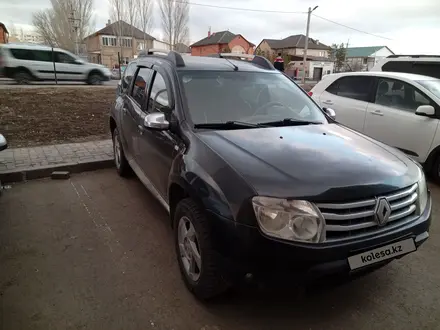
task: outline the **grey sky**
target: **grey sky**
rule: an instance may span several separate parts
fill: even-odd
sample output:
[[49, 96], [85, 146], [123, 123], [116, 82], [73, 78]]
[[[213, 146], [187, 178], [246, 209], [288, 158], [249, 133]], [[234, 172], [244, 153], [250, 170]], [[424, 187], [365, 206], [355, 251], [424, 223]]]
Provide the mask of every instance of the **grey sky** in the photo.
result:
[[[371, 0], [362, 2], [351, 0], [278, 0], [274, 1], [260, 0], [225, 0], [221, 1], [203, 0], [189, 0], [194, 3], [264, 10], [294, 11], [305, 12], [309, 6], [319, 5], [316, 14], [344, 25], [392, 39], [388, 40], [360, 33], [312, 16], [310, 36], [317, 39], [326, 44], [349, 42], [351, 46], [362, 46], [387, 45], [394, 51], [398, 53], [421, 53], [440, 54], [440, 44], [437, 40], [440, 33], [440, 0]], [[241, 34], [257, 45], [263, 38], [281, 38], [294, 34], [305, 33], [306, 14], [289, 14], [267, 13], [221, 9], [190, 5], [190, 40], [194, 42], [206, 36], [210, 25], [213, 32], [228, 29], [232, 32]], [[16, 26], [31, 24], [32, 12], [41, 8], [49, 7], [49, 0], [16, 0], [12, 3], [8, 0], [0, 0], [0, 21], [8, 26], [13, 22]], [[102, 28], [109, 17], [108, 12], [108, 0], [95, 0], [95, 11], [96, 29]], [[151, 34], [157, 38], [161, 38], [160, 20], [156, 9], [154, 29]]]

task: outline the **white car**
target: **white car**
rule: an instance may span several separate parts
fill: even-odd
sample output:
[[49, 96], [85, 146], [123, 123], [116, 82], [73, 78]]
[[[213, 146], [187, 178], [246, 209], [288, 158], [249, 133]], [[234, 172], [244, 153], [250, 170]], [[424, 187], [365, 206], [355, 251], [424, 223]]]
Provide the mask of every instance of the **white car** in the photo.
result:
[[440, 56], [436, 55], [391, 55], [378, 61], [376, 65], [370, 70], [373, 71], [400, 72], [417, 74], [429, 76], [440, 79]]
[[436, 180], [440, 180], [440, 79], [426, 76], [412, 74], [391, 72], [352, 72], [327, 75], [316, 85], [312, 89], [309, 94], [321, 107], [333, 109], [336, 115], [336, 120], [342, 124], [384, 143], [397, 148], [424, 165], [426, 170], [431, 172]]
[[45, 46], [24, 44], [6, 44], [0, 46], [0, 74], [8, 78], [12, 78], [21, 84], [26, 84], [32, 81], [52, 81], [56, 79], [60, 81], [83, 81], [89, 84], [98, 84], [110, 80], [111, 74], [110, 70], [102, 65], [87, 62], [73, 54], [65, 50]]

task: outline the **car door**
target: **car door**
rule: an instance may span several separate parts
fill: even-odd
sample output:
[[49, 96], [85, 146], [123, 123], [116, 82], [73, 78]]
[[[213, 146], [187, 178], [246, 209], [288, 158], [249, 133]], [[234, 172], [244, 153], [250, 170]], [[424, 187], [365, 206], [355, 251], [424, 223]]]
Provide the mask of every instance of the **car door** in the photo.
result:
[[140, 156], [140, 165], [144, 173], [157, 190], [163, 197], [167, 196], [169, 174], [171, 169], [173, 160], [177, 155], [179, 148], [179, 138], [176, 134], [169, 130], [163, 131], [148, 129], [143, 126], [143, 121], [146, 115], [155, 112], [163, 112], [169, 121], [174, 117], [173, 92], [172, 84], [165, 71], [162, 71], [161, 68], [153, 67], [154, 71], [146, 112], [142, 114], [142, 125], [139, 127], [140, 133], [138, 148], [138, 153]]
[[84, 69], [84, 65], [82, 62], [76, 61], [76, 59], [68, 53], [57, 51], [55, 54], [56, 64], [55, 62], [56, 69], [57, 79], [62, 80], [69, 81], [73, 81], [84, 80], [84, 76], [85, 74]]
[[365, 124], [364, 133], [369, 136], [391, 146], [398, 148], [410, 156], [421, 162], [426, 159], [436, 132], [438, 124], [438, 119], [414, 114], [419, 105], [431, 105], [438, 109], [438, 107], [428, 96], [415, 86], [409, 83], [396, 79], [378, 77], [374, 95], [374, 100], [368, 106]]
[[150, 84], [152, 70], [145, 67], [140, 67], [134, 75], [133, 83], [129, 85], [127, 92], [122, 95], [124, 100], [122, 110], [122, 127], [124, 139], [125, 141], [124, 150], [127, 156], [138, 164], [140, 160], [137, 152], [138, 148], [137, 146], [139, 138], [139, 126], [142, 122], [142, 112], [146, 105], [147, 95]]
[[327, 107], [333, 109], [336, 114], [336, 120], [341, 123], [355, 130], [362, 132], [367, 107], [372, 95], [373, 77], [364, 75], [355, 76], [354, 74], [349, 76], [343, 76], [332, 83], [320, 96], [320, 103], [322, 107]]

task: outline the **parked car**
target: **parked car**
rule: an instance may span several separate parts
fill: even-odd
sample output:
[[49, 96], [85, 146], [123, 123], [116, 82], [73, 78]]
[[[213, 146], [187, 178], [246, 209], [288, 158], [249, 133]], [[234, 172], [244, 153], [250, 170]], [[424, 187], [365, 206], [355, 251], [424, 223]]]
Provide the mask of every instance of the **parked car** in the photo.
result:
[[[7, 146], [7, 142], [5, 138], [1, 133], [0, 135], [0, 151], [2, 151], [6, 149], [7, 149], [8, 145]], [[3, 187], [1, 181], [0, 182], [0, 196], [2, 193]]]
[[424, 75], [429, 76], [440, 79], [440, 55], [391, 55], [378, 61], [378, 62], [370, 71], [398, 72], [409, 73]]
[[440, 131], [438, 130], [440, 114], [440, 80], [430, 77], [403, 73], [383, 72], [355, 72], [335, 74], [328, 76], [320, 82], [310, 91], [315, 101], [323, 107], [329, 106], [333, 108], [336, 113], [339, 122], [384, 143], [399, 149], [425, 166], [426, 170], [431, 172], [434, 178], [440, 182]]
[[89, 84], [100, 84], [104, 81], [110, 80], [111, 74], [110, 70], [102, 65], [87, 62], [73, 54], [65, 50], [57, 48], [53, 49], [49, 47], [39, 45], [19, 44], [4, 44], [0, 46], [0, 74], [8, 78], [13, 78], [18, 84], [27, 84], [33, 81], [54, 81], [56, 71], [56, 79], [60, 81], [83, 81]]
[[247, 55], [248, 60], [235, 60], [233, 54], [221, 54], [216, 57], [183, 57], [174, 51], [149, 51], [130, 63], [122, 80], [121, 89], [111, 113], [109, 126], [112, 133], [116, 168], [121, 177], [133, 171], [170, 214], [170, 224], [174, 231], [174, 245], [182, 277], [188, 289], [201, 299], [211, 298], [223, 292], [243, 276], [257, 280], [285, 280], [288, 287], [294, 282], [330, 274], [360, 274], [381, 267], [392, 260], [415, 251], [428, 237], [431, 214], [431, 199], [421, 166], [398, 150], [367, 137], [334, 121], [332, 109], [322, 109], [295, 83], [277, 70], [263, 57]]

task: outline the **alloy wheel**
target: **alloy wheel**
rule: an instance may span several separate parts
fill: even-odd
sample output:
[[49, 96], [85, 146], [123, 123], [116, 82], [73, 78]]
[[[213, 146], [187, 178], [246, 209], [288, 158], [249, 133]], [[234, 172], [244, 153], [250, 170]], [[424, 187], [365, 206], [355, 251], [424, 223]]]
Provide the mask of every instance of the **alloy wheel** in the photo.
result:
[[180, 218], [178, 225], [178, 241], [180, 256], [186, 274], [192, 281], [196, 282], [199, 278], [201, 274], [202, 259], [201, 256], [200, 249], [195, 229], [191, 221], [186, 215]]
[[114, 135], [114, 154], [115, 164], [118, 170], [120, 168], [121, 162], [121, 148], [117, 132], [115, 130]]

